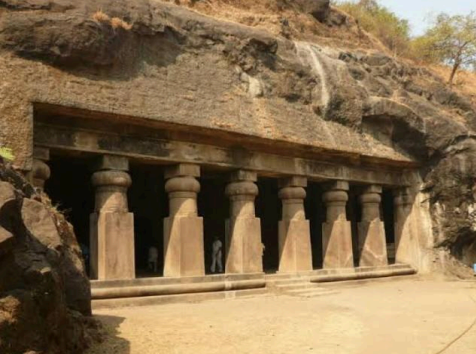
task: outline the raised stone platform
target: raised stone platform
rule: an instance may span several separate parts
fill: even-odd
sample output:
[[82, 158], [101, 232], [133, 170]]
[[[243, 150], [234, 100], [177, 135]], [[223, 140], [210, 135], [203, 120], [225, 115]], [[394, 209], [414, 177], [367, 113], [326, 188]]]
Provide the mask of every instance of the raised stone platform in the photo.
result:
[[403, 264], [395, 264], [391, 265], [378, 267], [364, 267], [341, 269], [326, 269], [313, 271], [310, 277], [311, 282], [325, 282], [342, 281], [366, 279], [388, 277], [410, 275], [416, 274], [417, 272], [413, 267]]
[[105, 308], [188, 302], [199, 302], [207, 300], [261, 296], [273, 293], [300, 296], [310, 296], [328, 294], [328, 290], [319, 289], [315, 283], [366, 279], [395, 276], [412, 275], [417, 272], [411, 266], [399, 264], [381, 267], [367, 267], [344, 269], [325, 269], [296, 273], [286, 273], [266, 274], [262, 273], [242, 274], [210, 275], [201, 277], [188, 277], [172, 278], [162, 277], [127, 280], [91, 281], [92, 304], [94, 309]]

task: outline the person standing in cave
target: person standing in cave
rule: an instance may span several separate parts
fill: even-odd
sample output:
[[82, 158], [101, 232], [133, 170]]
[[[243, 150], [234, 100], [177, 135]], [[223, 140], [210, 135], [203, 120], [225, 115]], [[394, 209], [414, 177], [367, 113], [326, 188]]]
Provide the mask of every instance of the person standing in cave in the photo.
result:
[[211, 272], [215, 274], [216, 266], [218, 266], [218, 272], [221, 273], [223, 272], [222, 257], [222, 243], [219, 239], [218, 236], [214, 236], [214, 241], [212, 245], [212, 257]]
[[158, 267], [158, 250], [156, 247], [152, 246], [148, 248], [148, 268], [154, 272], [155, 273], [157, 273]]

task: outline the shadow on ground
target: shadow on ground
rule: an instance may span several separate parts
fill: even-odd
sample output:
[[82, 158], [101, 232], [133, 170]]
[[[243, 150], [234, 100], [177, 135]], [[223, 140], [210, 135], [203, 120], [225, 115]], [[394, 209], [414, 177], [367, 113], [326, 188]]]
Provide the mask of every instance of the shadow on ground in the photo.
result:
[[84, 354], [130, 354], [130, 342], [124, 338], [120, 337], [120, 333], [119, 328], [121, 324], [125, 319], [124, 317], [113, 316], [105, 315], [98, 315], [94, 317], [101, 322], [104, 327], [105, 335], [102, 342], [94, 345]]

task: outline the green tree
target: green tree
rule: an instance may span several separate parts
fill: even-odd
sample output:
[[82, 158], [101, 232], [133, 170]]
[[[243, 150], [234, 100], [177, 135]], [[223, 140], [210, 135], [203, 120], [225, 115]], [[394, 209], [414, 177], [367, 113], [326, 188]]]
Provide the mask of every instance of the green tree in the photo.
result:
[[437, 16], [431, 28], [421, 37], [414, 40], [419, 44], [419, 48], [424, 59], [441, 62], [452, 66], [452, 70], [448, 82], [452, 86], [456, 73], [461, 69], [469, 69], [476, 65], [476, 13], [472, 12], [467, 15], [457, 15], [451, 16], [447, 14], [443, 13]]
[[375, 36], [386, 46], [393, 52], [395, 56], [400, 55], [407, 51], [410, 40], [410, 29], [408, 21], [400, 18], [394, 13], [387, 8], [379, 4], [377, 0], [360, 0], [359, 2], [345, 1], [341, 1], [334, 3], [337, 7], [354, 17], [362, 28]]

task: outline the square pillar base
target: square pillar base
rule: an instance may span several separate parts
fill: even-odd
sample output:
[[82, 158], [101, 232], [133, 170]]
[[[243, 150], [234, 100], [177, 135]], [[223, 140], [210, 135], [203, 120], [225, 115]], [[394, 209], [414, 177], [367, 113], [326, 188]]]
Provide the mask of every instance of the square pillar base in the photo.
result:
[[354, 264], [352, 246], [351, 223], [346, 220], [337, 220], [333, 222], [325, 222], [322, 227], [323, 235], [323, 269], [341, 268], [353, 268]]
[[90, 215], [90, 258], [91, 278], [101, 280], [126, 279], [131, 279], [135, 278], [134, 230], [134, 218], [133, 213], [121, 212], [99, 212]]
[[225, 269], [226, 273], [259, 273], [263, 271], [262, 257], [263, 253], [261, 237], [261, 224], [259, 218], [237, 218], [226, 221], [226, 260]]
[[283, 220], [279, 222], [279, 231], [278, 235], [279, 241], [279, 252], [280, 256], [279, 261], [279, 272], [291, 272], [308, 271], [312, 270], [312, 264], [310, 228], [310, 224], [308, 220]]
[[384, 223], [378, 220], [377, 221], [367, 222], [362, 222], [358, 223], [359, 247], [360, 255], [359, 262], [359, 266], [383, 266], [388, 265], [387, 250]]
[[405, 264], [413, 264], [415, 257], [415, 250], [414, 239], [412, 235], [410, 220], [411, 219], [407, 218], [402, 220], [396, 220], [395, 223], [395, 262]]
[[203, 218], [194, 216], [188, 217], [189, 216], [182, 217], [164, 218], [164, 276], [169, 277], [198, 276], [205, 276], [204, 252], [203, 229]]

